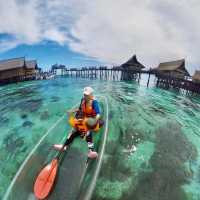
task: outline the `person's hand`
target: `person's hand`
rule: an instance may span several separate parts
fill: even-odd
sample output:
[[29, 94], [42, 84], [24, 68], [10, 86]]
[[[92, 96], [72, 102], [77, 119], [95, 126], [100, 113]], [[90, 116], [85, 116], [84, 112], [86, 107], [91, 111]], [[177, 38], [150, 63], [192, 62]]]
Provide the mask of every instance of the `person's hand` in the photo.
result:
[[70, 110], [67, 112], [73, 113], [79, 111], [79, 109], [77, 108], [75, 108]]
[[101, 116], [99, 115], [101, 114], [97, 114], [95, 118], [97, 119], [95, 120], [99, 120]]
[[78, 111], [77, 107], [76, 109], [72, 109], [67, 111], [67, 115], [69, 116], [74, 113]]
[[83, 122], [83, 120], [84, 119], [80, 118], [76, 120], [78, 120], [78, 122]]

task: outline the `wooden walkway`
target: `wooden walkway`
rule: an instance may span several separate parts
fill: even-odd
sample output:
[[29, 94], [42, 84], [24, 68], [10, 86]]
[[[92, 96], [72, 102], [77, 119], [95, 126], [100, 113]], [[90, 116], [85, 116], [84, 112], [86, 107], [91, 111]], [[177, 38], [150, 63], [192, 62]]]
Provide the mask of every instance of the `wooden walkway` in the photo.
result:
[[151, 71], [147, 70], [140, 71], [132, 70], [111, 69], [101, 67], [103, 68], [98, 68], [93, 67], [95, 68], [85, 68], [79, 69], [73, 68], [64, 71], [63, 75], [79, 77], [84, 78], [89, 78], [91, 79], [96, 78], [94, 79], [98, 78], [106, 80], [134, 80], [140, 78], [141, 74], [150, 74], [148, 75], [155, 74]]
[[95, 67], [91, 67], [89, 68], [85, 67], [85, 68], [78, 69], [78, 68], [65, 69], [63, 75], [72, 77], [83, 78], [95, 79], [108, 80], [135, 80], [139, 82], [142, 74], [147, 74], [148, 76], [147, 82], [146, 84], [148, 88], [149, 84], [152, 75], [157, 78], [156, 79], [156, 85], [157, 87], [161, 87], [167, 89], [172, 88], [185, 90], [187, 92], [200, 94], [200, 83], [196, 83], [190, 80], [182, 79], [174, 77], [164, 75], [154, 71], [155, 70], [141, 70], [143, 71], [137, 70], [125, 70], [112, 68], [110, 69], [106, 67], [98, 67], [100, 68]]
[[156, 86], [165, 88], [167, 89], [172, 88], [179, 89], [183, 89], [187, 91], [188, 92], [196, 93], [200, 94], [200, 83], [196, 83], [191, 80], [182, 79], [173, 77], [160, 74], [156, 74], [157, 80]]

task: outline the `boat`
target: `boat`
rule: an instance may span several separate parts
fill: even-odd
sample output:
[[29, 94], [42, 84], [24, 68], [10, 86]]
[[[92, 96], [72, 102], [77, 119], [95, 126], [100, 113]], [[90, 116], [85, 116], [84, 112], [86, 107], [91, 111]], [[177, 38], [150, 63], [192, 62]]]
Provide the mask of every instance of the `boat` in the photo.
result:
[[[65, 200], [63, 199], [73, 200], [77, 199], [82, 200], [91, 199], [95, 186], [101, 167], [107, 137], [108, 127], [108, 105], [106, 97], [99, 97], [101, 110], [103, 118], [105, 122], [104, 126], [102, 128], [98, 133], [94, 133], [94, 141], [98, 154], [98, 158], [94, 160], [88, 160], [88, 150], [87, 145], [85, 141], [77, 138], [66, 152], [60, 164], [59, 170], [55, 184], [53, 189], [47, 199], [52, 200]], [[41, 169], [49, 163], [56, 154], [57, 152], [52, 148], [55, 143], [61, 143], [65, 140], [67, 131], [70, 131], [70, 127], [66, 128], [66, 115], [62, 115], [55, 123], [42, 137], [35, 146], [22, 164], [12, 181], [5, 194], [2, 200], [37, 200], [33, 192], [33, 189], [36, 178]]]

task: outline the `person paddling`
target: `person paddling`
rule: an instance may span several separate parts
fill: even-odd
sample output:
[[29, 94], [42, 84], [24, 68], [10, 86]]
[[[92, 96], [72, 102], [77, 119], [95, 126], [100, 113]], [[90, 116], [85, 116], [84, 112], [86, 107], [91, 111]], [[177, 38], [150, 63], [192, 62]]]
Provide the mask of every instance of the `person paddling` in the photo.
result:
[[[88, 158], [95, 159], [99, 155], [95, 152], [94, 148], [94, 144], [92, 138], [92, 133], [99, 130], [103, 124], [103, 120], [101, 120], [100, 112], [99, 108], [98, 101], [94, 98], [93, 93], [94, 90], [90, 87], [85, 87], [83, 93], [83, 97], [80, 104], [79, 108], [69, 112], [69, 124], [73, 127], [72, 131], [66, 139], [63, 145], [54, 145], [55, 149], [59, 150], [59, 152], [52, 160], [49, 164], [45, 165], [42, 169], [38, 174], [34, 183], [34, 194], [36, 198], [41, 200], [46, 199], [51, 192], [54, 185], [56, 177], [58, 173], [59, 165], [60, 161], [65, 150], [66, 150], [76, 137], [80, 136], [80, 137], [85, 139], [88, 145], [89, 150], [88, 154]], [[86, 163], [88, 163], [88, 159], [87, 159]]]
[[90, 87], [85, 87], [83, 91], [83, 97], [80, 104], [79, 108], [77, 109], [72, 110], [68, 112], [69, 116], [72, 116], [72, 113], [76, 113], [75, 118], [73, 117], [69, 117], [69, 122], [70, 124], [73, 128], [72, 132], [69, 134], [68, 138], [65, 143], [65, 149], [66, 149], [68, 145], [72, 143], [75, 138], [79, 136], [85, 139], [88, 145], [89, 153], [88, 152], [88, 157], [93, 158], [97, 157], [97, 153], [94, 150], [93, 135], [93, 131], [98, 131], [100, 127], [104, 126], [103, 125], [103, 121], [100, 114], [99, 104], [98, 102], [93, 95], [94, 90]]

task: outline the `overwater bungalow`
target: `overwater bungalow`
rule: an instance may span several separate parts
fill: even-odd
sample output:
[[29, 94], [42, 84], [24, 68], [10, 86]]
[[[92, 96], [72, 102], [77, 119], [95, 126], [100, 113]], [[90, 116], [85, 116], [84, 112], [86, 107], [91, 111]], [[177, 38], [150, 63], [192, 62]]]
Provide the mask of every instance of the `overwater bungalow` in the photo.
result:
[[160, 63], [158, 67], [155, 70], [157, 74], [159, 74], [169, 76], [171, 77], [184, 79], [188, 77], [190, 77], [190, 75], [186, 68], [185, 67], [185, 59], [180, 59], [182, 60], [178, 60], [166, 62]]
[[200, 83], [200, 71], [198, 70], [196, 70], [194, 75], [192, 77], [192, 81], [196, 83]]
[[121, 70], [122, 72], [121, 79], [124, 80], [129, 80], [136, 79], [138, 77], [138, 73], [139, 73], [146, 67], [138, 61], [136, 55], [133, 55], [128, 61], [117, 67], [113, 67], [113, 70]]
[[0, 83], [2, 84], [6, 83], [22, 81], [24, 80], [35, 79], [37, 67], [37, 62], [35, 61], [25, 61], [25, 57], [21, 57], [17, 58], [14, 58], [0, 61]]
[[129, 60], [118, 67], [117, 68], [119, 69], [131, 71], [140, 71], [146, 67], [138, 61], [136, 55], [133, 55]]
[[183, 59], [180, 60], [162, 63], [157, 67], [154, 71], [157, 77], [157, 81], [156, 85], [168, 89], [170, 88], [183, 89], [187, 92], [198, 93], [200, 93], [200, 88], [198, 83], [197, 83], [200, 79], [200, 75], [197, 71], [196, 73], [193, 77], [193, 81], [191, 81], [191, 79], [190, 75], [185, 67], [185, 60]]

